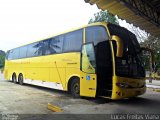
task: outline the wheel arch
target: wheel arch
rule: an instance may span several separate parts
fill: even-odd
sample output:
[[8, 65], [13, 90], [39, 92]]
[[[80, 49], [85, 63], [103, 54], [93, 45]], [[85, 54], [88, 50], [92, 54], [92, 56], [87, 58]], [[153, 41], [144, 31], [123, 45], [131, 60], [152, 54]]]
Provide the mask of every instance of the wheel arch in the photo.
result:
[[71, 85], [72, 81], [76, 78], [80, 79], [80, 76], [76, 75], [72, 76], [71, 76], [68, 81], [67, 84], [67, 91], [70, 92]]

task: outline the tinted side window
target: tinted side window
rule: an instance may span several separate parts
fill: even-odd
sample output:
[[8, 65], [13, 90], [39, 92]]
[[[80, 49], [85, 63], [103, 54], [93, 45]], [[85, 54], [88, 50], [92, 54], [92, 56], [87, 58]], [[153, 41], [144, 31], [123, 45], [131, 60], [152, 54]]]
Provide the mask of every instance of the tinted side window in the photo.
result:
[[63, 48], [63, 46], [64, 36], [56, 36], [58, 37], [51, 38], [49, 42], [49, 48], [50, 54], [59, 53], [61, 53]]
[[97, 45], [98, 43], [103, 41], [108, 40], [108, 36], [105, 28], [101, 26], [93, 26], [91, 27], [87, 27], [86, 30], [86, 42], [94, 42], [94, 45]]
[[10, 60], [13, 59], [12, 56], [13, 50], [9, 50], [7, 53], [9, 54], [6, 56], [6, 59]]
[[24, 47], [20, 47], [19, 58], [25, 58], [27, 54], [27, 46], [22, 46]]
[[27, 45], [27, 57], [33, 57], [38, 55], [37, 46], [38, 48], [38, 42], [37, 42], [35, 43], [34, 43]]
[[36, 46], [37, 48], [37, 52], [38, 56], [44, 55], [48, 55], [49, 53], [49, 49], [48, 48], [49, 44], [49, 40], [44, 40], [39, 42], [38, 42]]
[[19, 48], [15, 48], [17, 49], [13, 49], [11, 54], [11, 58], [14, 59], [18, 59], [19, 57]]
[[65, 34], [64, 45], [63, 51], [65, 52], [76, 51], [80, 51], [83, 40], [83, 31], [82, 30], [79, 30]]

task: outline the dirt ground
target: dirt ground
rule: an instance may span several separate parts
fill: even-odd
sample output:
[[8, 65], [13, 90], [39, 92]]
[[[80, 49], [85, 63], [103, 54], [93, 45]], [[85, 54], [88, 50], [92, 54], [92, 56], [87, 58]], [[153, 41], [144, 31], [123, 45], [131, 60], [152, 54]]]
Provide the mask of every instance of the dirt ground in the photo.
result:
[[[115, 101], [110, 101], [109, 103], [107, 99], [99, 98], [96, 99], [92, 98], [87, 98], [83, 97], [79, 99], [75, 99], [71, 97], [68, 93], [61, 91], [45, 88], [36, 86], [28, 85], [23, 85], [23, 86], [4, 80], [3, 76], [1, 76], [0, 81], [0, 114], [29, 114], [33, 115], [40, 114], [46, 114], [50, 115], [55, 114], [122, 114], [140, 114], [138, 113], [145, 114], [159, 114], [160, 112], [160, 92], [153, 91], [150, 89], [147, 90], [146, 94], [143, 95], [133, 99], [126, 99]], [[59, 113], [56, 113], [46, 108], [48, 103], [51, 103], [62, 108], [63, 111]]]

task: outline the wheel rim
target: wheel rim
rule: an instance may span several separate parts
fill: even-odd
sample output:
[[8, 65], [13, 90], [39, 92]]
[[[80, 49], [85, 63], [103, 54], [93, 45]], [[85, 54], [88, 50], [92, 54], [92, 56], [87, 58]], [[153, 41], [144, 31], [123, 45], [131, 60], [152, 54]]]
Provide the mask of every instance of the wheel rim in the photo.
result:
[[73, 87], [75, 93], [78, 94], [79, 94], [79, 84], [77, 83], [75, 83]]
[[17, 76], [13, 75], [13, 82], [16, 82], [16, 77]]
[[19, 83], [22, 84], [23, 84], [23, 76], [21, 74], [19, 77]]

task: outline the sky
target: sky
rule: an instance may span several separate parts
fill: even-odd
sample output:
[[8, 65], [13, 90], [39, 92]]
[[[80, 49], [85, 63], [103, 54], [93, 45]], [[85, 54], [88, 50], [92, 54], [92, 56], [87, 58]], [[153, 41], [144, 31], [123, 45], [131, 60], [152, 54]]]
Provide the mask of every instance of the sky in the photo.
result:
[[0, 0], [0, 50], [1, 50], [7, 51], [8, 50], [25, 44], [51, 36], [60, 32], [62, 32], [69, 29], [79, 27], [88, 23], [89, 19], [93, 16], [93, 14], [101, 10], [99, 10], [96, 5], [91, 5], [84, 2], [84, 0]]

